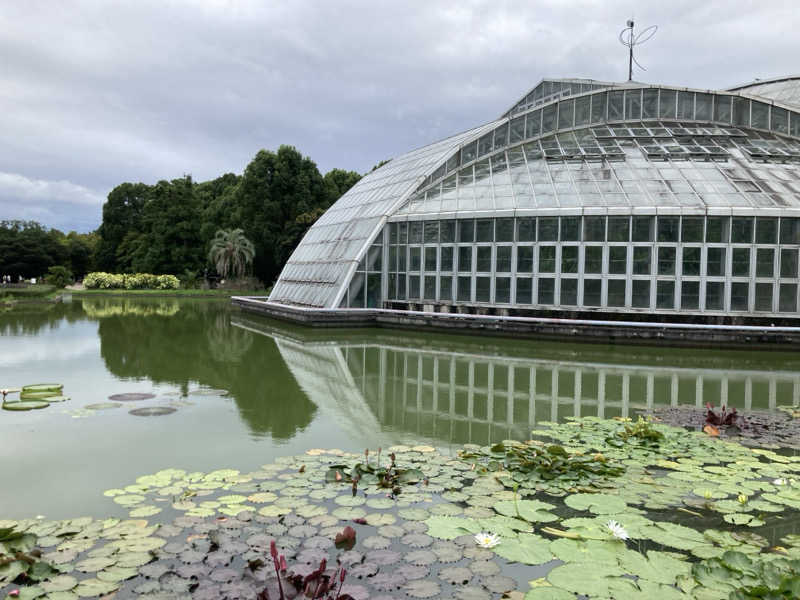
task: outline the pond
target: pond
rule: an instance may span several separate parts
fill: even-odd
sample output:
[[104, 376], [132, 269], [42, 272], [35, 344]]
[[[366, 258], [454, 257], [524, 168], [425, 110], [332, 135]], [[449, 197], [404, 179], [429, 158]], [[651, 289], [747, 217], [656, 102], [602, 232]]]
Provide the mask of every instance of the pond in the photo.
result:
[[[70, 400], [27, 412], [0, 411], [0, 519], [100, 517], [128, 517], [130, 507], [104, 496], [104, 491], [129, 486], [140, 477], [168, 469], [204, 472], [232, 468], [246, 473], [281, 458], [319, 448], [357, 452], [400, 445], [433, 450], [443, 464], [466, 444], [490, 445], [505, 440], [527, 440], [533, 428], [574, 417], [635, 417], [639, 411], [666, 406], [722, 404], [747, 411], [800, 403], [800, 358], [796, 353], [728, 351], [573, 344], [385, 330], [309, 330], [243, 313], [223, 301], [179, 299], [76, 298], [57, 305], [29, 305], [0, 314], [0, 387], [14, 387], [43, 382], [59, 382]], [[152, 394], [151, 398], [137, 400], [123, 395]]]

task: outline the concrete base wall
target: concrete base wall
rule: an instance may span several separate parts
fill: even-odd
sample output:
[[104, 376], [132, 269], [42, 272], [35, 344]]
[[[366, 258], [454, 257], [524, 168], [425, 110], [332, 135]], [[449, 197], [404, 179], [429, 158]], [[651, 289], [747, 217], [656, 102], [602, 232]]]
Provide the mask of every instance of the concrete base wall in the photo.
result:
[[232, 297], [232, 303], [246, 311], [313, 327], [379, 327], [442, 331], [475, 335], [485, 334], [515, 337], [533, 337], [563, 341], [574, 341], [678, 346], [775, 349], [782, 350], [800, 349], [800, 327], [782, 327], [617, 321], [524, 317], [380, 309], [310, 309], [268, 302], [264, 297]]

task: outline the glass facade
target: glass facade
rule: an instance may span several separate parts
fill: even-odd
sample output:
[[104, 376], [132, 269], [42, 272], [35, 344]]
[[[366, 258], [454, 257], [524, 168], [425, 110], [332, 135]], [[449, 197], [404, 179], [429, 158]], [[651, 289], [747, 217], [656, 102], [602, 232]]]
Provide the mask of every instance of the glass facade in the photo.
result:
[[[531, 217], [390, 222], [387, 227], [387, 301], [394, 302], [487, 305], [526, 308], [584, 310], [641, 310], [651, 312], [798, 314], [800, 217], [714, 217], [665, 215], [661, 216], [593, 216]], [[431, 231], [424, 238], [414, 231]]]
[[373, 308], [406, 304], [622, 312], [668, 312], [717, 315], [798, 315], [800, 213], [800, 107], [782, 106], [740, 93], [696, 91], [653, 86], [635, 86], [580, 80], [547, 80], [538, 85], [499, 120], [400, 157], [363, 178], [318, 220], [292, 255], [273, 290], [269, 301], [319, 308]]

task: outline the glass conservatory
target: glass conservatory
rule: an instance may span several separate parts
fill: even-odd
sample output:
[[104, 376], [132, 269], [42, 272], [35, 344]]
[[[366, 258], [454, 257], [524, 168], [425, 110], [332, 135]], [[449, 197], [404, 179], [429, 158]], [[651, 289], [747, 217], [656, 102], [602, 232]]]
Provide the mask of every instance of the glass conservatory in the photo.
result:
[[717, 91], [575, 79], [543, 80], [497, 120], [399, 157], [361, 179], [312, 226], [287, 263], [268, 300], [273, 303], [321, 309], [379, 308], [526, 316], [545, 315], [643, 313], [657, 319], [670, 314], [697, 318], [742, 317], [798, 318], [800, 230], [800, 78], [783, 78]]

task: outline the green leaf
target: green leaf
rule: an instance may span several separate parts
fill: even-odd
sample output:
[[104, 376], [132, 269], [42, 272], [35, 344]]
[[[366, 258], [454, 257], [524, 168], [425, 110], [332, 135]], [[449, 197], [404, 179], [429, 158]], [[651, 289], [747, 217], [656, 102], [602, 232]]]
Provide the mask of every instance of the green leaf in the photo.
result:
[[551, 504], [535, 500], [519, 500], [517, 501], [505, 501], [497, 502], [493, 507], [499, 514], [511, 517], [519, 517], [530, 522], [549, 522], [557, 520], [558, 516], [547, 511], [556, 507]]
[[540, 536], [531, 534], [521, 534], [516, 538], [502, 539], [500, 544], [492, 548], [497, 555], [510, 561], [531, 565], [538, 565], [546, 563], [553, 559], [549, 546], [549, 541]]

